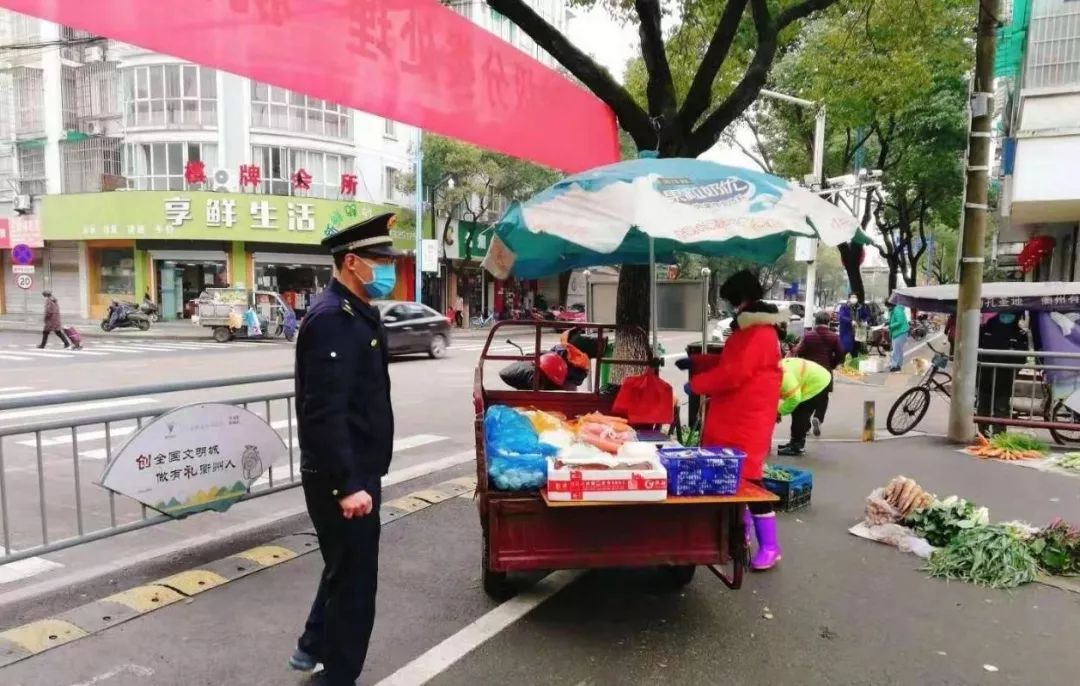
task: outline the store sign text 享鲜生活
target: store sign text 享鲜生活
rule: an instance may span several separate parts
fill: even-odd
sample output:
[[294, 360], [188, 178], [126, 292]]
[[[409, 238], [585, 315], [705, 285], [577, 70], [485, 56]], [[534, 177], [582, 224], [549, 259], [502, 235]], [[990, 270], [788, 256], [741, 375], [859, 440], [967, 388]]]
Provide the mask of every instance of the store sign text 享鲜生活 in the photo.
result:
[[396, 212], [399, 220], [391, 234], [399, 248], [414, 248], [413, 212], [396, 207], [351, 201], [314, 198], [201, 191], [131, 191], [120, 193], [104, 193], [46, 196], [42, 212], [44, 237], [50, 240], [104, 240], [127, 239], [226, 240], [304, 244], [317, 244], [326, 237], [348, 226], [385, 212]]

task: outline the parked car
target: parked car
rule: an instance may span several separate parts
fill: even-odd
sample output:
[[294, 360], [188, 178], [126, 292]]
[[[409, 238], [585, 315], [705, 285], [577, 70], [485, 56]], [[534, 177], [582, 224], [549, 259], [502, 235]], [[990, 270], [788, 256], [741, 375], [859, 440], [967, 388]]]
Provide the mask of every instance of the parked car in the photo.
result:
[[426, 353], [432, 358], [440, 358], [444, 356], [451, 340], [451, 326], [446, 316], [425, 305], [413, 302], [380, 301], [373, 304], [378, 308], [386, 330], [390, 355], [397, 355], [415, 353]]
[[[771, 304], [776, 305], [780, 312], [788, 314], [787, 330], [796, 333], [801, 333], [803, 326], [803, 318], [805, 311], [804, 305], [800, 303], [780, 301], [765, 301]], [[726, 312], [723, 318], [716, 320], [711, 320], [708, 327], [710, 339], [714, 342], [725, 343], [732, 332], [731, 327], [734, 318]]]

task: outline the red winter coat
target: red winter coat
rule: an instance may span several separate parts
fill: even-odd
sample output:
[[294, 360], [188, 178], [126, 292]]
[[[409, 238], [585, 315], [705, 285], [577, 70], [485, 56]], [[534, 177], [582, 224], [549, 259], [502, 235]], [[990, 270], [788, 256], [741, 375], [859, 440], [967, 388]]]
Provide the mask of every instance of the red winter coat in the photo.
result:
[[761, 479], [766, 456], [770, 453], [772, 436], [776, 421], [782, 377], [779, 339], [775, 326], [784, 321], [784, 316], [765, 312], [744, 311], [737, 316], [738, 328], [728, 339], [714, 368], [694, 376], [691, 382], [691, 391], [709, 398], [701, 444], [706, 447], [731, 447], [740, 449], [747, 454], [742, 473], [744, 479]]

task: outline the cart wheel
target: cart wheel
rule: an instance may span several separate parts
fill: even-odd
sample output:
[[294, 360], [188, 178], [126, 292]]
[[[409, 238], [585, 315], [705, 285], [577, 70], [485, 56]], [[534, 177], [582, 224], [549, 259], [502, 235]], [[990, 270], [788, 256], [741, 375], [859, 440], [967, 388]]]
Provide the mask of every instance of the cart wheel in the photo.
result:
[[659, 572], [661, 576], [661, 580], [665, 588], [672, 590], [677, 590], [681, 589], [690, 583], [693, 579], [696, 572], [696, 566], [690, 565], [683, 565], [681, 566], [663, 566], [659, 567]]
[[213, 336], [214, 340], [220, 343], [224, 343], [229, 342], [232, 338], [232, 332], [226, 327], [220, 326], [213, 329]]
[[[1046, 418], [1047, 421], [1076, 423], [1080, 429], [1080, 416], [1066, 405], [1063, 400], [1058, 400], [1054, 405], [1052, 411], [1048, 412]], [[1050, 433], [1056, 443], [1060, 445], [1067, 445], [1076, 443], [1080, 443], [1080, 431], [1074, 431], [1059, 429], [1050, 429]]]
[[930, 403], [930, 393], [928, 389], [922, 386], [917, 386], [909, 389], [899, 396], [891, 408], [887, 417], [887, 428], [890, 433], [897, 436], [905, 434], [916, 426], [926, 414]]
[[516, 595], [516, 589], [507, 577], [507, 573], [492, 571], [489, 567], [489, 545], [487, 533], [483, 535], [482, 550], [482, 585], [485, 592], [491, 599], [501, 603], [508, 600]]

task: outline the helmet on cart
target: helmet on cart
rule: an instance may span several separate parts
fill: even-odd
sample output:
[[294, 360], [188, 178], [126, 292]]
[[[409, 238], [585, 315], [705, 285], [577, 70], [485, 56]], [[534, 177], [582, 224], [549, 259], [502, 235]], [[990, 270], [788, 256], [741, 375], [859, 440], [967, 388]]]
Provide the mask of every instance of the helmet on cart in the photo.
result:
[[557, 353], [551, 351], [540, 356], [539, 361], [539, 369], [547, 380], [554, 385], [560, 387], [565, 384], [568, 372], [568, 367], [566, 361]]

